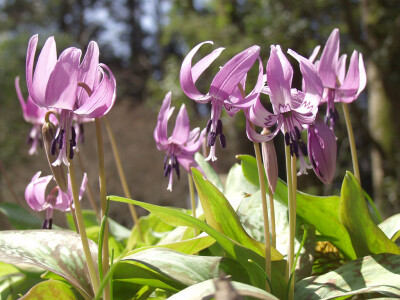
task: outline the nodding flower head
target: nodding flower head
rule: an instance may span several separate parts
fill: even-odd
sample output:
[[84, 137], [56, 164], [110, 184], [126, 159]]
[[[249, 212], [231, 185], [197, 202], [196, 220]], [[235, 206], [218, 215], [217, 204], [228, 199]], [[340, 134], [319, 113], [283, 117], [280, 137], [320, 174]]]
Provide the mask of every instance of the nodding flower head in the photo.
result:
[[[352, 54], [346, 75], [346, 62], [347, 56], [346, 54], [339, 56], [340, 44], [339, 31], [336, 27], [332, 32], [327, 41], [321, 55], [320, 60], [315, 61], [314, 65], [322, 81], [324, 89], [324, 94], [321, 103], [327, 103], [326, 121], [329, 121], [332, 130], [339, 117], [339, 115], [334, 105], [335, 102], [350, 103], [357, 99], [360, 94], [365, 88], [367, 79], [362, 54], [354, 50]], [[319, 45], [314, 51], [309, 60], [313, 63], [319, 51]]]
[[[263, 82], [263, 68], [259, 54], [260, 50], [260, 46], [252, 46], [236, 55], [221, 68], [212, 81], [208, 93], [204, 94], [199, 91], [195, 84], [197, 80], [200, 76], [222, 52], [224, 48], [218, 48], [192, 66], [192, 59], [203, 44], [213, 44], [213, 42], [208, 41], [199, 44], [190, 51], [183, 61], [180, 73], [180, 81], [182, 89], [187, 96], [197, 102], [202, 103], [211, 102], [211, 118], [207, 124], [207, 144], [210, 148], [210, 154], [205, 160], [217, 160], [215, 153], [216, 141], [219, 137], [220, 145], [225, 149], [226, 143], [220, 118], [223, 106], [231, 117], [240, 109], [250, 107], [260, 93]], [[247, 74], [257, 60], [259, 61], [259, 73], [257, 82], [253, 90], [247, 95], [241, 92], [240, 86], [244, 87]]]
[[205, 129], [201, 133], [199, 128], [196, 128], [190, 131], [189, 122], [189, 118], [184, 104], [182, 105], [178, 114], [172, 135], [168, 138], [168, 121], [174, 111], [174, 107], [170, 108], [171, 100], [171, 92], [168, 92], [164, 99], [158, 116], [157, 123], [154, 133], [154, 137], [158, 150], [166, 152], [163, 166], [164, 170], [164, 176], [169, 178], [168, 190], [172, 191], [173, 177], [174, 170], [179, 180], [180, 176], [180, 165], [190, 174], [190, 168], [193, 167], [200, 169], [200, 167], [194, 159], [194, 155], [201, 147], [205, 134]]
[[[34, 176], [26, 188], [25, 193], [25, 197], [28, 204], [33, 210], [38, 211], [46, 210], [46, 216], [42, 228], [45, 229], [51, 229], [53, 220], [53, 213], [54, 209], [62, 211], [70, 211], [70, 207], [73, 207], [73, 200], [71, 184], [68, 176], [68, 189], [66, 193], [62, 192], [57, 185], [52, 189], [50, 193], [46, 193], [46, 189], [51, 181], [53, 177], [52, 175], [40, 177], [41, 173], [39, 170]], [[83, 177], [81, 187], [79, 193], [79, 200], [81, 200], [87, 184], [86, 172]]]
[[40, 107], [48, 109], [56, 109], [60, 111], [59, 127], [54, 139], [54, 147], [60, 148], [58, 159], [52, 164], [57, 165], [62, 163], [69, 165], [68, 160], [73, 158], [73, 150], [76, 145], [76, 141], [72, 127], [72, 120], [75, 115], [90, 118], [97, 118], [105, 115], [112, 107], [116, 98], [116, 84], [114, 76], [107, 66], [99, 63], [99, 50], [96, 42], [89, 43], [85, 56], [80, 63], [81, 50], [74, 47], [67, 48], [57, 57], [56, 45], [53, 37], [48, 38], [39, 56], [34, 71], [34, 61], [38, 40], [38, 35], [34, 35], [30, 40], [28, 45], [26, 63], [26, 77], [29, 94], [33, 102]]
[[[322, 92], [322, 84], [311, 63], [307, 60], [299, 60], [301, 69], [305, 83], [303, 92], [291, 88], [293, 73], [293, 69], [279, 46], [272, 45], [271, 52], [267, 65], [266, 74], [268, 86], [263, 88], [263, 92], [269, 95], [272, 105], [274, 114], [265, 109], [259, 98], [246, 112], [246, 131], [250, 140], [258, 142], [266, 142], [270, 140], [281, 130], [284, 135], [286, 145], [290, 147], [290, 152], [292, 156], [299, 157], [301, 164], [300, 173], [306, 173], [307, 165], [304, 159], [307, 154], [307, 148], [301, 137], [301, 132], [314, 122]], [[252, 123], [260, 127], [275, 128], [270, 134], [258, 134], [251, 125]]]

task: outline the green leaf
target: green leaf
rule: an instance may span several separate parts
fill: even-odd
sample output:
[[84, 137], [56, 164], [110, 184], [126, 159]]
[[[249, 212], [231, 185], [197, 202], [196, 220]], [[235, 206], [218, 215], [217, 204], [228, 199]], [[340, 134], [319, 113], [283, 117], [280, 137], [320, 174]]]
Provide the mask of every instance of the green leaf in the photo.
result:
[[41, 282], [36, 285], [30, 289], [28, 293], [24, 296], [19, 299], [26, 300], [39, 300], [43, 299], [50, 300], [75, 300], [76, 298], [73, 292], [70, 287], [65, 283], [61, 281], [53, 280], [46, 280], [48, 281]]
[[205, 232], [215, 239], [221, 246], [224, 249], [228, 256], [239, 262], [246, 270], [249, 274], [254, 285], [264, 288], [265, 286], [265, 280], [263, 280], [263, 273], [252, 263], [248, 262], [248, 258], [252, 260], [260, 266], [264, 266], [265, 262], [264, 258], [251, 250], [230, 239], [224, 235], [202, 221], [195, 218], [187, 214], [175, 209], [154, 205], [134, 200], [132, 200], [116, 196], [108, 196], [109, 200], [137, 205], [146, 209], [164, 221], [172, 226], [190, 226]]
[[398, 214], [396, 214], [390, 217], [378, 225], [378, 226], [385, 234], [389, 239], [393, 240], [393, 239], [399, 231], [400, 229], [400, 213]]
[[[350, 237], [346, 229], [339, 220], [339, 205], [340, 199], [338, 196], [320, 197], [307, 194], [297, 191], [296, 197], [297, 203], [296, 213], [305, 221], [314, 226], [321, 235], [327, 236], [336, 247], [349, 259], [355, 259], [356, 255], [353, 248]], [[247, 155], [242, 155], [238, 157], [242, 162], [242, 166], [243, 172], [248, 179], [254, 181], [257, 173], [256, 161], [254, 157]], [[275, 191], [274, 198], [287, 206], [288, 198], [287, 185], [282, 180], [278, 180], [277, 186]]]
[[202, 169], [207, 179], [211, 182], [222, 192], [223, 190], [223, 186], [221, 181], [218, 175], [215, 171], [211, 164], [210, 165], [198, 151], [195, 155], [195, 160], [199, 165]]
[[[89, 274], [85, 271], [86, 267], [85, 258], [81, 242], [80, 236], [75, 233], [67, 231], [51, 230], [36, 230], [16, 231], [13, 230], [9, 231], [0, 231], [0, 261], [13, 264], [27, 264], [42, 268], [52, 272], [64, 278], [74, 286], [79, 289], [89, 297], [93, 297], [93, 292], [90, 283]], [[90, 249], [95, 263], [97, 258], [97, 245], [89, 240]]]
[[17, 229], [41, 229], [43, 221], [36, 217], [32, 215], [26, 210], [17, 204], [16, 203], [2, 202], [0, 205], [0, 212], [5, 215], [9, 222]]
[[259, 188], [253, 184], [249, 182], [243, 174], [242, 167], [238, 164], [234, 164], [230, 170], [227, 176], [225, 188], [224, 193], [226, 197], [229, 201], [234, 209], [236, 210], [240, 204], [243, 199], [248, 197], [255, 193]]
[[128, 251], [140, 246], [145, 246], [154, 245], [169, 232], [174, 229], [174, 227], [164, 222], [159, 218], [152, 214], [148, 214], [150, 215], [144, 216], [139, 218], [139, 222], [143, 237], [144, 241], [141, 241], [137, 225], [135, 225], [132, 231], [127, 243], [126, 250]]
[[[192, 285], [168, 298], [168, 300], [179, 300], [183, 299], [188, 300], [196, 300], [211, 299], [216, 291], [215, 283], [215, 279], [211, 279], [194, 285]], [[274, 300], [279, 300], [274, 296], [261, 289], [257, 288], [253, 286], [238, 282], [231, 282], [233, 287], [236, 292], [243, 296], [248, 296], [253, 297], [257, 299]], [[222, 299], [228, 299], [227, 297]]]
[[368, 255], [383, 253], [389, 253], [400, 254], [400, 248], [384, 234], [384, 233], [373, 221], [369, 212], [363, 192], [356, 178], [349, 172], [347, 172], [342, 185], [340, 203], [340, 219], [342, 223], [346, 228], [350, 236], [353, 246], [358, 257], [362, 257]]
[[[216, 257], [193, 255], [184, 254], [167, 248], [152, 248], [129, 255], [121, 259], [119, 263], [124, 262], [137, 263], [145, 266], [183, 285], [187, 286], [195, 284], [218, 276], [218, 270], [222, 257]], [[115, 272], [114, 275], [117, 277], [119, 273]], [[139, 279], [133, 273], [132, 275], [137, 279]]]
[[[131, 231], [108, 217], [109, 227], [110, 231], [109, 232], [114, 238], [115, 236], [116, 241], [120, 242], [125, 240], [128, 239], [131, 234]], [[91, 227], [100, 226], [100, 223], [94, 211], [90, 210], [83, 210], [82, 212], [84, 219], [85, 228], [87, 229]], [[74, 221], [73, 220], [72, 216], [70, 213], [66, 214], [68, 226], [73, 230], [76, 230]]]
[[323, 275], [311, 277], [302, 280], [295, 285], [295, 299], [333, 299], [338, 297], [342, 297], [360, 294], [373, 294], [378, 293], [391, 298], [400, 298], [400, 256], [392, 254], [379, 254], [372, 256], [367, 256], [350, 262], [333, 271], [327, 273]]
[[[212, 227], [237, 242], [262, 256], [265, 256], [265, 245], [251, 238], [244, 229], [241, 224], [239, 218], [229, 202], [222, 193], [197, 170], [192, 167], [192, 173], [199, 196], [206, 218], [207, 223]], [[283, 259], [283, 257], [275, 248], [271, 247], [271, 259], [275, 261]]]

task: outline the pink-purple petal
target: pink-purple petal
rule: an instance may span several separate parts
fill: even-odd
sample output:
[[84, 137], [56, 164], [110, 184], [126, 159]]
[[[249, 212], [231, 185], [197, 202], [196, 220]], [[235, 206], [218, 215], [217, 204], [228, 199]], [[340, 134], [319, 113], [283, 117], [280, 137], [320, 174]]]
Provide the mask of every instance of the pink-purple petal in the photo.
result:
[[324, 48], [320, 59], [318, 72], [325, 87], [331, 88], [335, 88], [336, 84], [336, 67], [339, 57], [339, 29], [334, 29], [329, 37], [327, 42]]
[[41, 173], [39, 170], [34, 176], [31, 181], [28, 185], [25, 191], [25, 198], [28, 204], [33, 210], [40, 211], [46, 209], [46, 196], [45, 194], [47, 186], [54, 176], [50, 176], [40, 177]]
[[175, 125], [172, 135], [169, 140], [170, 143], [173, 143], [177, 145], [182, 145], [187, 142], [189, 135], [190, 128], [189, 127], [189, 117], [184, 104], [183, 103], [178, 114]]

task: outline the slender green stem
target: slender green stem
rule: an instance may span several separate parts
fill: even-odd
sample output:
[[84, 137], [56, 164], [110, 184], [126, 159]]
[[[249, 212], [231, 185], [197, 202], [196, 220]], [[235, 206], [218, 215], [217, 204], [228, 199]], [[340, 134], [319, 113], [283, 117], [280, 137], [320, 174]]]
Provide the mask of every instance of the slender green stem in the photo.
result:
[[[193, 217], [196, 218], [196, 205], [195, 198], [194, 187], [193, 180], [191, 174], [192, 173], [188, 173], [188, 179], [190, 195], [191, 202], [192, 214]], [[194, 228], [194, 236], [195, 238], [198, 234], [198, 232], [196, 228]]]
[[276, 248], [276, 226], [274, 206], [274, 200], [272, 191], [270, 188], [268, 189], [270, 210], [271, 228], [271, 239], [272, 247]]
[[[99, 221], [100, 220], [101, 220], [98, 207], [97, 207], [93, 193], [93, 192], [89, 183], [88, 181], [86, 188], [87, 193], [89, 200], [90, 203]], [[81, 156], [81, 149], [75, 153], [78, 155], [78, 160], [80, 168], [83, 173], [87, 173], [86, 170], [84, 163]]]
[[294, 259], [294, 242], [292, 238], [293, 234], [292, 230], [293, 226], [292, 224], [293, 220], [293, 212], [294, 214], [293, 207], [293, 190], [291, 166], [291, 159], [290, 150], [289, 146], [285, 146], [286, 168], [287, 174], [288, 196], [289, 223], [289, 235], [288, 256], [286, 272], [286, 279], [289, 283], [290, 271], [292, 268], [293, 263]]
[[117, 263], [113, 263], [108, 271], [101, 282], [98, 292], [97, 292], [95, 297], [94, 300], [99, 300], [101, 296], [102, 292], [105, 288], [108, 283], [112, 278], [112, 276], [115, 270], [118, 265], [118, 261]]
[[[124, 193], [126, 198], [131, 199], [132, 199], [130, 191], [127, 182], [126, 178], [125, 173], [122, 166], [121, 160], [114, 136], [113, 132], [107, 118], [103, 117], [105, 123], [106, 129], [111, 145], [114, 157], [121, 183]], [[140, 225], [139, 219], [134, 205], [130, 204], [128, 204], [129, 209], [133, 220], [138, 229], [140, 240], [143, 241], [143, 234]]]
[[290, 250], [292, 254], [292, 258], [291, 267], [289, 268], [291, 279], [289, 283], [289, 299], [294, 299], [294, 289], [295, 275], [293, 270], [295, 269], [294, 252], [294, 247], [296, 227], [296, 209], [297, 203], [296, 199], [297, 191], [297, 160], [296, 156], [291, 156], [291, 164], [292, 186], [292, 195], [291, 208], [289, 214], [290, 222], [289, 220], [290, 228], [290, 242], [291, 246]]
[[70, 212], [73, 219], [76, 230], [79, 235], [79, 229], [76, 216], [75, 210], [72, 205], [72, 204], [71, 202], [69, 206], [70, 208]]
[[[253, 143], [255, 152], [259, 177], [260, 189], [262, 201], [263, 218], [264, 224], [265, 251], [265, 270], [267, 277], [272, 280], [271, 275], [271, 244], [269, 226], [268, 214], [268, 210], [266, 196], [264, 173], [265, 173], [262, 161], [259, 144], [255, 142]], [[265, 290], [270, 291], [268, 283]]]
[[346, 103], [342, 103], [343, 110], [345, 118], [345, 121], [347, 129], [349, 140], [350, 146], [353, 165], [354, 174], [361, 186], [361, 181], [359, 168], [358, 159], [356, 151], [356, 148], [354, 134], [349, 113], [348, 106]]
[[98, 264], [100, 281], [102, 281], [103, 277], [103, 259], [102, 255], [103, 253], [102, 248], [103, 250], [104, 233], [107, 221], [109, 208], [109, 201], [107, 201], [107, 206], [105, 214], [102, 220], [100, 230], [98, 242]]
[[73, 201], [75, 206], [75, 210], [77, 221], [78, 226], [85, 257], [88, 268], [89, 274], [94, 291], [95, 295], [99, 289], [99, 283], [97, 273], [94, 266], [92, 255], [90, 251], [88, 240], [84, 223], [84, 221], [80, 204], [78, 192], [78, 188], [76, 184], [76, 180], [74, 164], [72, 160], [69, 160], [70, 165], [69, 168], [70, 179], [73, 198]]
[[[104, 163], [104, 150], [103, 143], [101, 121], [99, 117], [95, 119], [97, 141], [98, 155], [99, 174], [100, 180], [100, 192], [101, 214], [102, 219], [105, 216], [107, 208], [107, 202], [106, 179]], [[103, 256], [103, 274], [106, 274], [109, 268], [109, 258], [108, 235], [108, 223], [107, 220], [105, 224], [102, 254]], [[109, 285], [106, 285], [104, 289], [104, 299], [108, 300], [110, 296], [109, 291]]]

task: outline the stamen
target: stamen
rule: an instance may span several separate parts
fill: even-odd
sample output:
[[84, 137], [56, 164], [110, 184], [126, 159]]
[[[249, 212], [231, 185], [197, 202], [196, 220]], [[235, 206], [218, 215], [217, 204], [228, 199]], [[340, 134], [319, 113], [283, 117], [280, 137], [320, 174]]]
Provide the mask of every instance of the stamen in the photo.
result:
[[293, 147], [293, 151], [296, 157], [297, 157], [298, 159], [299, 155], [298, 151], [299, 147], [297, 142], [293, 142], [295, 143], [292, 143]]
[[77, 145], [76, 138], [76, 132], [74, 127], [72, 125], [71, 127], [71, 140], [73, 144], [73, 146], [76, 146]]
[[73, 149], [74, 145], [72, 140], [70, 140], [70, 147], [69, 151], [70, 150], [69, 154], [69, 158], [72, 159], [73, 159], [74, 155], [74, 151]]
[[304, 142], [301, 140], [299, 140], [299, 146], [301, 151], [303, 155], [303, 156], [307, 156], [308, 155], [308, 151], [306, 146]]
[[216, 131], [216, 135], [222, 134], [223, 130], [222, 132], [223, 128], [222, 121], [219, 119], [217, 122]]
[[286, 132], [285, 135], [285, 142], [286, 146], [289, 146], [290, 144], [290, 136], [288, 132]]
[[42, 225], [42, 229], [47, 229], [48, 227], [47, 228], [48, 221], [49, 220], [45, 219]]
[[176, 165], [174, 167], [176, 174], [178, 178], [179, 181], [180, 177], [180, 170], [179, 163], [176, 163]]
[[167, 154], [164, 159], [163, 165], [163, 169], [165, 170], [167, 162], [167, 161], [169, 158], [169, 157]]
[[219, 136], [220, 144], [222, 148], [225, 148], [226, 146], [226, 139], [224, 135], [224, 134], [221, 133]]
[[52, 229], [52, 218], [49, 219], [48, 229]]
[[80, 135], [79, 136], [80, 141], [83, 145], [84, 141], [84, 126], [81, 122], [81, 124], [79, 124]]
[[294, 126], [295, 131], [297, 139], [301, 140], [299, 139], [301, 139], [301, 135], [300, 131], [297, 126]]
[[58, 139], [57, 138], [53, 138], [51, 142], [50, 151], [51, 155], [55, 155], [56, 151], [56, 144], [58, 143]]
[[65, 132], [64, 128], [63, 130], [62, 128], [58, 137], [59, 149], [61, 150], [63, 147], [63, 136]]
[[208, 120], [206, 127], [206, 133], [208, 134], [210, 131], [212, 123], [212, 122], [211, 118], [210, 120]]
[[172, 165], [168, 164], [164, 171], [164, 177], [167, 177], [171, 172], [171, 166]]
[[207, 146], [209, 147], [214, 146], [216, 138], [216, 133], [214, 132], [210, 132], [208, 135], [207, 142]]

